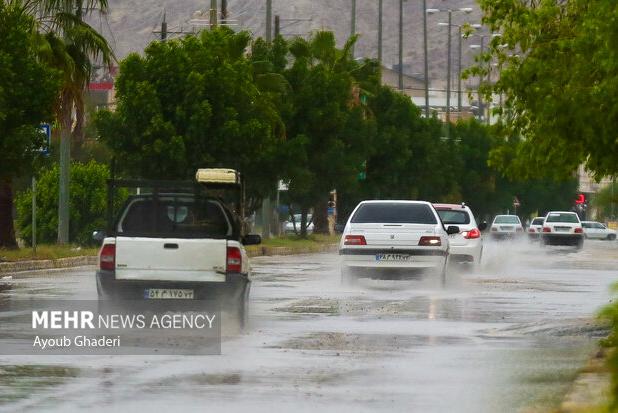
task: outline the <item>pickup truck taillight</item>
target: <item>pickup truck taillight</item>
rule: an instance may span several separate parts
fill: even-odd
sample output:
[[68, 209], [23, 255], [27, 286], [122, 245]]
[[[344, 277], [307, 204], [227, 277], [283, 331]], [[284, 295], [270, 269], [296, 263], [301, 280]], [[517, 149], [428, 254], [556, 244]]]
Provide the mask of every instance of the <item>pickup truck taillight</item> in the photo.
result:
[[229, 274], [231, 272], [240, 273], [242, 268], [242, 257], [240, 249], [236, 247], [232, 247], [228, 246], [227, 249], [226, 266], [226, 270]]
[[104, 244], [99, 255], [100, 269], [103, 270], [111, 270], [111, 271], [115, 270], [115, 244]]

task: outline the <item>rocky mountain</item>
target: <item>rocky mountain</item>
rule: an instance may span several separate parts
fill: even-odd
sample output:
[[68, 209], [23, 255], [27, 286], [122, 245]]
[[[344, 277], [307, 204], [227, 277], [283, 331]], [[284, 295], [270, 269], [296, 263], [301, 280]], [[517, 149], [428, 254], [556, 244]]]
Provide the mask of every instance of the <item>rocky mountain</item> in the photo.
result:
[[[111, 42], [120, 59], [131, 52], [141, 52], [148, 43], [157, 39], [164, 13], [170, 32], [187, 32], [203, 29], [194, 19], [202, 10], [207, 16], [210, 0], [109, 0], [110, 10], [107, 16], [92, 16], [92, 22]], [[280, 15], [283, 36], [306, 35], [314, 30], [325, 29], [335, 31], [338, 43], [343, 44], [350, 32], [351, 0], [273, 0], [273, 15]], [[404, 12], [404, 70], [410, 74], [423, 74], [423, 13], [421, 0], [405, 0], [403, 4]], [[429, 69], [432, 87], [443, 87], [445, 82], [447, 53], [447, 27], [438, 26], [439, 22], [447, 22], [447, 12], [428, 15], [428, 27]], [[377, 32], [378, 0], [357, 0], [357, 32], [361, 35], [354, 53], [359, 57], [377, 57]], [[264, 36], [266, 9], [266, 0], [228, 0], [229, 19], [233, 22], [235, 30], [248, 30], [257, 35]], [[386, 67], [398, 63], [398, 0], [383, 0], [383, 61]], [[453, 13], [453, 24], [480, 22], [481, 13], [474, 0], [427, 0], [427, 8], [454, 9], [473, 7], [473, 13]], [[479, 42], [475, 38], [464, 40], [463, 55], [464, 67], [470, 64], [476, 51], [469, 48], [470, 44]], [[452, 40], [453, 71], [456, 69], [457, 53], [457, 32], [454, 28]], [[170, 37], [181, 35], [171, 33]]]

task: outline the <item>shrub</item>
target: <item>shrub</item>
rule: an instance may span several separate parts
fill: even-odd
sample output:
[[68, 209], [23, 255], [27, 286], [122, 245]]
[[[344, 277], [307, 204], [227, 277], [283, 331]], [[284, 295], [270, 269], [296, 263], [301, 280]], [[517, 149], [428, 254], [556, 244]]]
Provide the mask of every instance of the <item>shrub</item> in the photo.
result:
[[[105, 217], [107, 193], [106, 181], [109, 177], [109, 169], [106, 165], [91, 161], [87, 163], [75, 162], [71, 164], [70, 199], [70, 242], [86, 246], [93, 243], [91, 236], [92, 231], [105, 228]], [[37, 241], [43, 243], [55, 243], [57, 238], [58, 214], [59, 168], [58, 164], [54, 164], [52, 168], [41, 173], [37, 180]], [[32, 211], [32, 191], [28, 189], [18, 195], [16, 200], [17, 216], [17, 223], [21, 237], [29, 244], [32, 237], [31, 215]]]

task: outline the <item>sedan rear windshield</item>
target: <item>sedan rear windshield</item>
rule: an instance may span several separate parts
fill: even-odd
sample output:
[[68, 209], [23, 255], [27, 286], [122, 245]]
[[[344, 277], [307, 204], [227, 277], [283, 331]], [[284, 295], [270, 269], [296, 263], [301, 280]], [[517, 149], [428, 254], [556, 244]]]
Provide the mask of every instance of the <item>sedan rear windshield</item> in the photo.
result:
[[508, 215], [504, 215], [502, 216], [497, 216], [494, 221], [494, 223], [501, 224], [520, 224], [519, 218], [516, 216]]
[[536, 218], [532, 221], [531, 225], [543, 225], [544, 221], [544, 218]]
[[352, 223], [391, 223], [404, 224], [408, 223], [415, 224], [437, 224], [437, 220], [430, 206], [425, 204], [401, 203], [368, 203], [361, 205], [355, 213], [351, 220]]
[[545, 222], [554, 222], [575, 223], [579, 223], [579, 219], [575, 213], [550, 213], [547, 217]]
[[444, 225], [445, 224], [464, 225], [470, 223], [470, 217], [467, 211], [463, 210], [442, 210], [438, 209], [437, 211]]
[[182, 196], [177, 197], [167, 196], [160, 196], [156, 200], [151, 197], [138, 198], [130, 201], [122, 214], [117, 226], [118, 235], [133, 236], [151, 236], [190, 238], [225, 238], [232, 235], [233, 230], [232, 225], [219, 202], [214, 200], [198, 199]]

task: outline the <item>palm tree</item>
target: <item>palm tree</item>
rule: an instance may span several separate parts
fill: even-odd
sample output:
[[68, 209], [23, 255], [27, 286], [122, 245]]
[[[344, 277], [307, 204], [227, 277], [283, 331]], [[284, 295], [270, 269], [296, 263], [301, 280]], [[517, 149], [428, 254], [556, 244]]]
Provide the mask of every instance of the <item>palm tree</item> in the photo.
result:
[[[82, 130], [84, 121], [84, 94], [95, 61], [99, 60], [107, 66], [115, 59], [113, 52], [105, 38], [86, 22], [83, 18], [96, 11], [106, 13], [108, 9], [108, 0], [25, 0], [24, 7], [38, 20], [38, 36], [40, 43], [40, 57], [51, 66], [63, 72], [63, 83], [55, 107], [56, 119], [60, 129], [60, 184], [58, 238], [58, 243], [69, 243], [69, 175], [71, 139], [73, 132]], [[76, 122], [72, 121], [75, 112]]]

